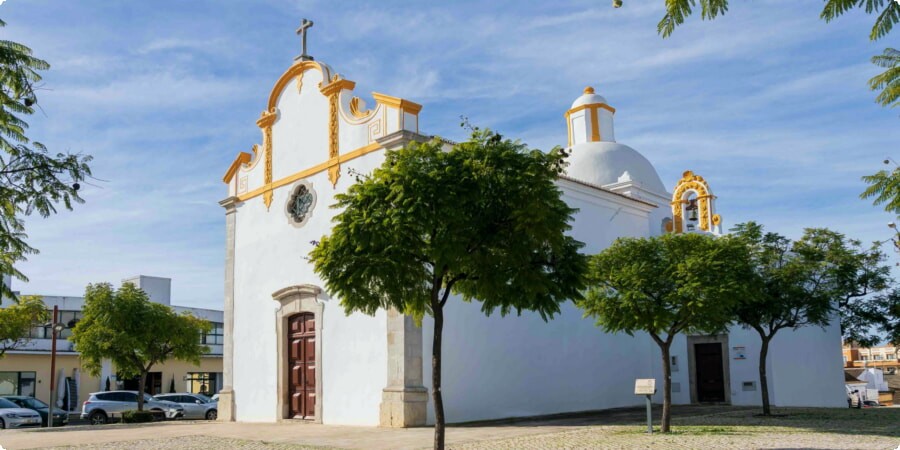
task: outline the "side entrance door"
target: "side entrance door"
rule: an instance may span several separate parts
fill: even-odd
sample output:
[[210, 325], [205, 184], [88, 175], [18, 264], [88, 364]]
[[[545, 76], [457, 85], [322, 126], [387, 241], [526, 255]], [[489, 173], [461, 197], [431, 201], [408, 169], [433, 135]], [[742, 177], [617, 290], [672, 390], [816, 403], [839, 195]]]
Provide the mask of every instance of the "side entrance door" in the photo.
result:
[[288, 331], [287, 335], [288, 343], [288, 390], [289, 418], [300, 419], [315, 419], [316, 389], [315, 319], [313, 313], [300, 313], [288, 318]]
[[694, 348], [696, 368], [696, 380], [697, 398], [698, 402], [725, 402], [725, 389], [722, 347], [721, 343], [697, 343]]

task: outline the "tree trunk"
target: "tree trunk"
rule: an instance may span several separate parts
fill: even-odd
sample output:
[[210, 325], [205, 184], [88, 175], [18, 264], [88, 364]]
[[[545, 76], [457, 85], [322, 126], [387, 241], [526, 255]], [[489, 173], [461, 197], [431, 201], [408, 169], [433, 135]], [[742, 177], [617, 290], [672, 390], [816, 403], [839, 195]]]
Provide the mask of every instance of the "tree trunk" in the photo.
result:
[[143, 398], [147, 374], [148, 371], [142, 370], [140, 374], [139, 388], [138, 391], [137, 405], [138, 411], [143, 411], [144, 401], [144, 396]]
[[759, 358], [759, 366], [760, 388], [762, 400], [763, 411], [763, 415], [767, 416], [771, 415], [770, 402], [769, 397], [767, 377], [766, 362], [770, 339], [771, 341], [772, 336], [761, 335], [762, 343]]
[[670, 432], [671, 420], [671, 382], [670, 351], [671, 341], [668, 340], [660, 344], [663, 362], [663, 374], [664, 378], [663, 383], [663, 403], [661, 421], [661, 432], [666, 433]]
[[445, 442], [445, 421], [441, 387], [441, 353], [443, 318], [443, 313], [442, 306], [435, 301], [432, 306], [434, 323], [433, 336], [432, 361], [432, 394], [433, 398], [435, 419], [434, 436], [434, 450], [443, 450]]

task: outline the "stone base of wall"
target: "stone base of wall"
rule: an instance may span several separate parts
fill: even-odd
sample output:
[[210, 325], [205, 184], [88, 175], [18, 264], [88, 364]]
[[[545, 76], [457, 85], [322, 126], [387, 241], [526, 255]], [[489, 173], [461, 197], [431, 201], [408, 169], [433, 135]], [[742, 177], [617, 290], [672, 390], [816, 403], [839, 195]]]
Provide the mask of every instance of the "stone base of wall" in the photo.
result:
[[234, 390], [226, 390], [224, 389], [219, 392], [217, 416], [217, 421], [230, 422], [235, 421], [234, 394]]
[[383, 398], [380, 408], [380, 427], [402, 428], [421, 426], [425, 426], [428, 400], [428, 390], [423, 387], [416, 388], [408, 387], [395, 389], [389, 388], [383, 389]]

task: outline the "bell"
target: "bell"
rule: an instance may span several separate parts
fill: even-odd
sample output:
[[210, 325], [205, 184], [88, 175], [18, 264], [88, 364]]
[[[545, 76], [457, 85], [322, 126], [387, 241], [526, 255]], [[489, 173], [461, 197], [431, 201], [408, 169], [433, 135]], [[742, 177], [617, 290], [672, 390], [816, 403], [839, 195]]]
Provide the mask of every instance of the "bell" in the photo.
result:
[[698, 217], [697, 208], [695, 207], [692, 209], [688, 209], [687, 212], [687, 217], [689, 221], [693, 221], [694, 222], [698, 221]]

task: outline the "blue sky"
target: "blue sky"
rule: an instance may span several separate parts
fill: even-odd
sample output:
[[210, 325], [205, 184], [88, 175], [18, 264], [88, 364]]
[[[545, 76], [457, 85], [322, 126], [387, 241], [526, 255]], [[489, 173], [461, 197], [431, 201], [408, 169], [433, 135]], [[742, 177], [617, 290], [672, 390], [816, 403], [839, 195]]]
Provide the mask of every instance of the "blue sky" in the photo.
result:
[[20, 267], [32, 281], [13, 285], [17, 291], [50, 295], [81, 295], [87, 282], [118, 281], [135, 273], [173, 278], [173, 302], [183, 305], [222, 308], [225, 215], [216, 202], [227, 195], [220, 178], [238, 151], [246, 151], [261, 138], [254, 123], [276, 79], [300, 52], [295, 30], [303, 16], [314, 20], [308, 51], [353, 81], [364, 98], [373, 90], [422, 102], [421, 130], [453, 139], [465, 138], [458, 116], [545, 149], [566, 141], [563, 113], [586, 85], [592, 85], [616, 107], [616, 138], [648, 156], [670, 190], [686, 168], [708, 178], [727, 226], [757, 219], [772, 230], [795, 237], [809, 226], [827, 226], [866, 241], [888, 238], [890, 216], [858, 198], [862, 175], [882, 169], [885, 156], [896, 156], [900, 134], [900, 110], [879, 108], [865, 81], [878, 72], [868, 59], [888, 46], [900, 47], [898, 32], [875, 44], [866, 40], [873, 18], [856, 12], [829, 24], [818, 19], [822, 1], [735, 0], [727, 15], [710, 23], [693, 17], [666, 41], [655, 33], [664, 0], [630, 0], [618, 11], [606, 0], [539, 2], [509, 1], [422, 2], [246, 1], [102, 1], [6, 0], [0, 8], [2, 38], [22, 42], [52, 64], [38, 97], [44, 113], [31, 118], [30, 135], [52, 149], [92, 154], [97, 186], [84, 187], [85, 204], [47, 219], [27, 219], [30, 242], [42, 251]]

